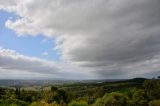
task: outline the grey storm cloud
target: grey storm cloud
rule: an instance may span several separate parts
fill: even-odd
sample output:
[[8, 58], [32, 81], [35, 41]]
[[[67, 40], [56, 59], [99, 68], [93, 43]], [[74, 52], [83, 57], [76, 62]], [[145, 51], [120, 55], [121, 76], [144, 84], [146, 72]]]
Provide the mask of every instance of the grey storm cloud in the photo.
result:
[[68, 60], [72, 63], [81, 67], [91, 70], [91, 74], [95, 74], [99, 76], [107, 77], [112, 76], [114, 77], [119, 76], [140, 76], [146, 75], [146, 73], [159, 73], [160, 57], [159, 58], [160, 53], [160, 0], [135, 0], [131, 1], [127, 0], [53, 0], [23, 0], [25, 1], [17, 0], [13, 1], [10, 3], [6, 0], [6, 2], [0, 0], [0, 9], [14, 13], [21, 17], [14, 20], [8, 20], [6, 23], [6, 27], [10, 28], [16, 32], [18, 36], [22, 36], [29, 35], [35, 36], [41, 33], [45, 36], [50, 38], [54, 37], [56, 40], [56, 47], [53, 48], [60, 50], [62, 60]]

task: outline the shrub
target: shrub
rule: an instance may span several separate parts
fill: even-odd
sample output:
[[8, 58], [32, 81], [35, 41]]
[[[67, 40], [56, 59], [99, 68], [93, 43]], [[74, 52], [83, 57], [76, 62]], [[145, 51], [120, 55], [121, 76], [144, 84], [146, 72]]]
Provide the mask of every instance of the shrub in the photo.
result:
[[132, 101], [134, 105], [139, 106], [147, 106], [148, 103], [147, 96], [144, 90], [138, 90], [136, 91], [135, 91], [134, 95], [133, 93]]
[[70, 102], [68, 106], [87, 106], [89, 105], [85, 102], [79, 101], [81, 102], [73, 101], [71, 103]]
[[105, 94], [103, 97], [103, 98], [97, 100], [95, 106], [127, 106], [128, 100], [128, 98], [124, 95], [121, 93], [115, 92], [113, 92], [109, 94]]
[[144, 82], [143, 86], [145, 90], [145, 94], [146, 93], [150, 100], [160, 99], [160, 80], [152, 79], [153, 80], [148, 80]]
[[103, 100], [101, 99], [103, 98], [99, 98], [99, 100], [98, 98], [94, 106], [104, 106], [105, 105]]
[[150, 101], [149, 104], [149, 106], [160, 106], [160, 100], [153, 100], [155, 101]]
[[105, 105], [108, 106], [126, 106], [127, 104], [127, 97], [122, 94], [122, 93], [121, 93], [114, 92], [110, 93], [104, 101]]

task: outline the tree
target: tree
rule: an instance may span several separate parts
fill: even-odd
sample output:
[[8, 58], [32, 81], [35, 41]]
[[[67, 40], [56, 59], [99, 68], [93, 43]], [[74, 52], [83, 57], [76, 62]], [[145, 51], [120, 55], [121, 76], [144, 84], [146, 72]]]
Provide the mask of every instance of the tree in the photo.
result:
[[103, 99], [102, 98], [98, 98], [95, 104], [95, 106], [104, 106], [105, 105]]
[[95, 102], [95, 98], [91, 97], [89, 97], [88, 100], [88, 104], [93, 104]]
[[132, 100], [134, 106], [147, 106], [148, 102], [148, 98], [144, 90], [140, 89], [141, 90], [137, 90], [133, 95]]
[[111, 92], [113, 93], [110, 93], [107, 97], [104, 102], [105, 102], [106, 106], [127, 106], [127, 97], [125, 96], [121, 93], [115, 92]]
[[52, 101], [56, 101], [58, 103], [69, 103], [74, 97], [75, 96], [71, 93], [64, 91], [66, 90], [60, 89], [57, 91], [58, 92], [54, 94], [52, 98]]
[[22, 98], [20, 97], [21, 95], [20, 88], [17, 87], [15, 91], [16, 98], [18, 99]]
[[160, 106], [160, 100], [154, 100], [149, 102], [149, 106]]
[[79, 101], [81, 102], [73, 101], [71, 103], [70, 102], [68, 106], [87, 106], [89, 105], [85, 102]]
[[40, 105], [36, 102], [34, 102], [29, 105], [30, 106], [36, 106]]
[[19, 106], [16, 104], [11, 104], [8, 106]]
[[124, 95], [121, 93], [115, 92], [111, 92], [113, 93], [105, 94], [103, 97], [103, 98], [97, 100], [95, 105], [98, 106], [129, 106], [127, 105], [128, 103], [128, 98]]
[[56, 86], [51, 86], [51, 91], [56, 91], [54, 92], [58, 91], [58, 88]]
[[145, 81], [143, 85], [145, 92], [149, 98], [151, 100], [160, 99], [160, 80], [152, 79], [153, 80], [149, 80]]

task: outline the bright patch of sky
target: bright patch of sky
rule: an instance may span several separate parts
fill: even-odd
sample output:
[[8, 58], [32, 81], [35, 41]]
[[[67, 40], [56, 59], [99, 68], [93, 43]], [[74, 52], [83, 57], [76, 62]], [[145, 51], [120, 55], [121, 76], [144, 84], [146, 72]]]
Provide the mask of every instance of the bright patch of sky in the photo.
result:
[[[12, 49], [16, 51], [21, 54], [25, 54], [24, 55], [37, 57], [49, 60], [51, 60], [59, 62], [60, 57], [57, 51], [53, 50], [53, 48], [55, 44], [53, 39], [45, 38], [45, 37], [41, 35], [33, 37], [34, 36], [31, 36], [17, 37], [15, 32], [5, 27], [5, 22], [9, 19], [13, 19], [13, 20], [18, 17], [13, 14], [14, 13], [3, 12], [5, 11], [0, 11], [0, 47], [6, 48], [8, 49]], [[41, 55], [44, 53], [49, 53], [46, 55]]]

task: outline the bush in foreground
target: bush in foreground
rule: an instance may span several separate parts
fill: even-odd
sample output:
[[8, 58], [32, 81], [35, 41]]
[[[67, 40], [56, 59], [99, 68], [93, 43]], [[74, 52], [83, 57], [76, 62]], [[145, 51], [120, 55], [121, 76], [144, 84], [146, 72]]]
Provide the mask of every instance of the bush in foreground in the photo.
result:
[[103, 97], [103, 98], [97, 100], [96, 104], [94, 105], [97, 106], [127, 106], [128, 100], [128, 98], [124, 95], [121, 93], [115, 92], [113, 92], [109, 94], [105, 94]]
[[149, 106], [160, 106], [160, 100], [153, 100], [155, 101], [150, 101], [149, 104]]
[[83, 102], [79, 101], [81, 102], [74, 101], [72, 102], [67, 106], [87, 106], [89, 105], [85, 102]]

